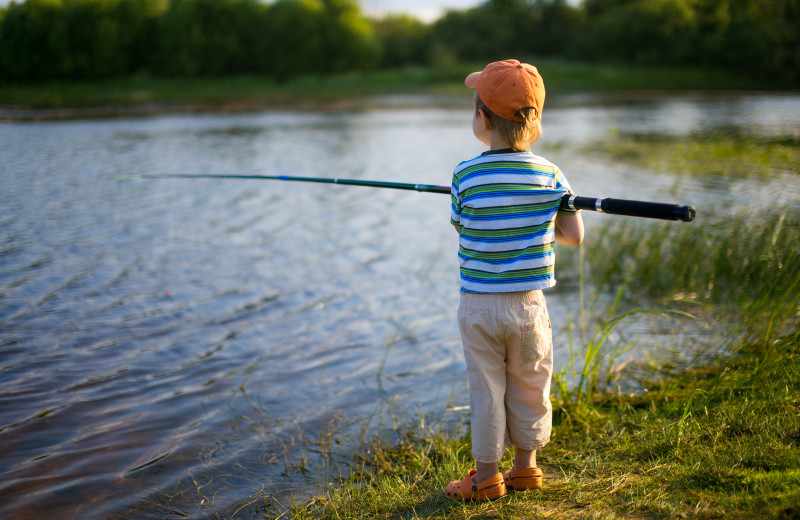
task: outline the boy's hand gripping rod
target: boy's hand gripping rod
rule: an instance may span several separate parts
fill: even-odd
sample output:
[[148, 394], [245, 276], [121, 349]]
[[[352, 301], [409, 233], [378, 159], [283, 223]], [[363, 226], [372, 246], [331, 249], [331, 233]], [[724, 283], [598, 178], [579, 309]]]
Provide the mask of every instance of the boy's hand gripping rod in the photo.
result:
[[[559, 205], [563, 209], [588, 210], [611, 214], [669, 220], [678, 220], [688, 222], [694, 219], [696, 211], [693, 206], [620, 199], [586, 197], [564, 194]], [[375, 181], [352, 179], [301, 177], [280, 175], [276, 176], [220, 174], [146, 174], [142, 175], [129, 175], [116, 177], [120, 180], [172, 178], [207, 178], [230, 179], [275, 180], [322, 183], [410, 190], [424, 192], [450, 194], [450, 187], [434, 185]]]

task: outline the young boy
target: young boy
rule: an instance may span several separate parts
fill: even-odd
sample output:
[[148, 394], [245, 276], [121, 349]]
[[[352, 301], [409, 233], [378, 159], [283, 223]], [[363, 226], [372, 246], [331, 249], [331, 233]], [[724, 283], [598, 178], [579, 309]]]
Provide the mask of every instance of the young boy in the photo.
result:
[[[475, 90], [475, 109], [472, 124], [474, 136], [490, 147], [488, 151], [455, 167], [452, 184], [452, 224], [458, 229], [461, 282], [461, 296], [458, 314], [470, 389], [472, 453], [477, 465], [463, 480], [450, 482], [445, 489], [446, 496], [459, 500], [492, 500], [505, 495], [508, 489], [518, 490], [542, 487], [543, 474], [536, 464], [536, 450], [548, 443], [553, 422], [549, 394], [553, 363], [551, 326], [542, 290], [554, 286], [554, 242], [577, 246], [583, 239], [583, 221], [579, 212], [559, 209], [560, 198], [572, 189], [557, 166], [528, 150], [541, 134], [541, 117], [545, 94], [544, 84], [536, 68], [513, 59], [489, 63], [483, 71], [470, 74], [464, 83]], [[501, 475], [497, 466], [508, 444], [516, 446], [513, 467]]]

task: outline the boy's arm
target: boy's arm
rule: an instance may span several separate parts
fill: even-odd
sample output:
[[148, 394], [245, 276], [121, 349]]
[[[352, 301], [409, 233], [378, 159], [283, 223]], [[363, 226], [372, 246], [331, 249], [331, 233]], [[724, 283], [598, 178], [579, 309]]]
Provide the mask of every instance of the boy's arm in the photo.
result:
[[453, 183], [451, 187], [451, 215], [450, 222], [454, 227], [456, 231], [460, 234], [462, 226], [460, 225], [461, 211], [460, 200], [458, 196], [457, 189], [453, 186], [456, 186], [456, 181], [455, 176]]
[[559, 211], [556, 216], [555, 225], [555, 238], [556, 242], [566, 245], [578, 245], [582, 243], [584, 236], [584, 227], [582, 217], [580, 213], [564, 213]]

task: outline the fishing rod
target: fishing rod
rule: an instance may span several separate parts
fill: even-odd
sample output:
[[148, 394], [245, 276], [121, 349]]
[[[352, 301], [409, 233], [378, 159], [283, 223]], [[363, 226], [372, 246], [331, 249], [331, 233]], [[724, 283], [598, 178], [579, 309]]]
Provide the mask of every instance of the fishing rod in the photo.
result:
[[[691, 222], [697, 213], [694, 206], [621, 199], [587, 197], [565, 194], [560, 201], [561, 209], [585, 210], [618, 215]], [[173, 178], [200, 178], [258, 180], [272, 180], [306, 182], [384, 188], [446, 194], [450, 194], [450, 187], [437, 185], [390, 182], [351, 179], [306, 177], [279, 175], [275, 176], [230, 174], [142, 174], [120, 176], [116, 179], [123, 180]]]
[[120, 180], [126, 180], [164, 178], [206, 178], [229, 179], [270, 180], [293, 181], [373, 187], [440, 193], [450, 193], [450, 187], [424, 184], [417, 184], [349, 179], [303, 177], [280, 175], [276, 176], [258, 175], [223, 174], [145, 174], [141, 175], [129, 175], [116, 177]]

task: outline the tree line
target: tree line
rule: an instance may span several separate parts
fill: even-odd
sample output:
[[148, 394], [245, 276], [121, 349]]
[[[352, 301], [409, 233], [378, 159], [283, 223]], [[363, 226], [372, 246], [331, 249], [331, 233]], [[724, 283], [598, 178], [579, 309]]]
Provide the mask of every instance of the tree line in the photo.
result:
[[23, 0], [0, 9], [0, 81], [22, 83], [55, 80], [92, 80], [139, 74], [159, 76], [210, 77], [241, 74], [263, 74], [280, 80], [303, 74], [319, 75], [372, 69], [489, 61], [513, 56], [534, 59], [545, 57], [642, 65], [711, 67], [790, 84], [800, 80], [800, 0], [585, 0], [575, 7], [564, 0], [489, 0], [473, 9], [449, 11], [435, 21], [427, 23], [406, 15], [393, 15], [376, 19], [367, 18], [355, 0], [278, 0], [268, 3], [257, 0]]

